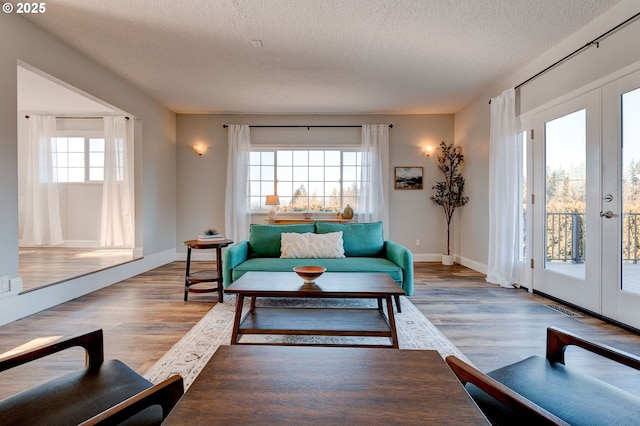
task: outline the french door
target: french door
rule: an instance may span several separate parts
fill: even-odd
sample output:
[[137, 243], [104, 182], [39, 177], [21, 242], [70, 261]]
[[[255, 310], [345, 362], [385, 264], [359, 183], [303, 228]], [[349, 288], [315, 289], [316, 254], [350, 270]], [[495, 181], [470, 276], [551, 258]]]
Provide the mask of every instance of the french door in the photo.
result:
[[561, 104], [535, 115], [533, 119], [534, 187], [534, 289], [595, 312], [600, 312], [600, 263], [601, 243], [599, 207], [600, 203], [600, 132], [600, 92], [596, 90]]
[[604, 212], [614, 213], [610, 219], [605, 218], [602, 222], [603, 245], [602, 280], [602, 315], [640, 329], [640, 71], [606, 84], [603, 88], [603, 169], [603, 193], [613, 195], [611, 202], [604, 200]]
[[640, 328], [640, 71], [541, 112], [533, 116], [534, 183], [533, 288], [541, 292], [636, 328]]

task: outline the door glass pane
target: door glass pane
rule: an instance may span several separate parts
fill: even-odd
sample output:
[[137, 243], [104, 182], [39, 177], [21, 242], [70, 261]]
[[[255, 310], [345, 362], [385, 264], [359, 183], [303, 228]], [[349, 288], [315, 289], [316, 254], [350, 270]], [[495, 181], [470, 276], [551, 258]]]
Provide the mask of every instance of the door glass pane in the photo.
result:
[[586, 178], [586, 110], [583, 109], [545, 123], [546, 202], [546, 245], [545, 268], [581, 279], [585, 278], [586, 249], [585, 244]]
[[623, 192], [622, 201], [623, 220], [621, 221], [622, 233], [622, 289], [640, 295], [640, 150], [640, 123], [637, 119], [640, 115], [640, 88], [622, 95], [622, 183], [621, 187]]

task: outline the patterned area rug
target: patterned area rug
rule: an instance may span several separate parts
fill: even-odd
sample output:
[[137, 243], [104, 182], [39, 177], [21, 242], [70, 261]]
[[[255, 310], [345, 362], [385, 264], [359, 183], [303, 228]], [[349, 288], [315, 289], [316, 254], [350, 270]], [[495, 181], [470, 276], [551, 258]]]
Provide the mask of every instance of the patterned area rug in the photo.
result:
[[[198, 323], [157, 362], [143, 375], [152, 382], [157, 383], [174, 374], [179, 374], [184, 378], [185, 391], [190, 386], [220, 345], [230, 344], [236, 303], [235, 296], [227, 296], [225, 302], [216, 304]], [[401, 296], [402, 313], [396, 313], [395, 317], [400, 349], [437, 350], [443, 358], [452, 354], [468, 362], [470, 361], [405, 297]], [[243, 342], [288, 343], [324, 343], [347, 342], [357, 344], [371, 344], [380, 343], [387, 344], [389, 340], [375, 337], [338, 337], [316, 336], [273, 336], [250, 335], [241, 337]], [[257, 306], [279, 306], [288, 305], [316, 307], [376, 307], [376, 300], [348, 299], [258, 299]], [[249, 309], [249, 300], [246, 299], [243, 312]]]

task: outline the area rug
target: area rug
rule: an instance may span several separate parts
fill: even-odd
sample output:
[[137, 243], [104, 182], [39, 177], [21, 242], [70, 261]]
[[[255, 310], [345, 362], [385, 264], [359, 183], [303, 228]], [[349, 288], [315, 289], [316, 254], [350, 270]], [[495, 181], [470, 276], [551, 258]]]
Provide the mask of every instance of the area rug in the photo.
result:
[[[184, 380], [185, 390], [190, 386], [220, 345], [230, 345], [236, 302], [235, 295], [225, 297], [226, 301], [215, 305], [194, 327], [143, 375], [153, 383], [157, 383], [175, 374], [180, 374]], [[395, 317], [400, 349], [437, 350], [443, 358], [449, 355], [454, 355], [468, 362], [470, 361], [405, 297], [401, 296], [402, 313], [396, 313]], [[288, 343], [325, 343], [348, 342], [352, 344], [375, 344], [377, 337], [338, 337], [316, 336], [274, 336], [248, 335], [242, 337], [242, 342]], [[304, 305], [311, 307], [376, 307], [376, 300], [348, 299], [274, 299], [258, 299], [258, 306]], [[248, 297], [242, 311], [250, 309]], [[389, 339], [384, 339], [382, 343], [387, 344]]]

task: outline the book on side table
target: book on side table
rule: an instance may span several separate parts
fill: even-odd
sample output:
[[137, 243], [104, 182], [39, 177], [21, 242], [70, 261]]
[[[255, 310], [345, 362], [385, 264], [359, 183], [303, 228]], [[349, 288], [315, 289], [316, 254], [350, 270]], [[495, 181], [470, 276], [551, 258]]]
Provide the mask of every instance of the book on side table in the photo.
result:
[[225, 239], [224, 235], [218, 234], [210, 234], [212, 235], [205, 234], [207, 235], [198, 235], [197, 240], [201, 242], [217, 242], [224, 241]]

